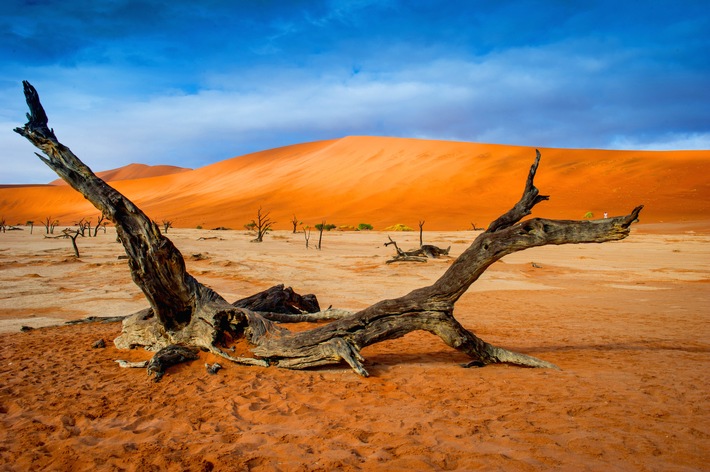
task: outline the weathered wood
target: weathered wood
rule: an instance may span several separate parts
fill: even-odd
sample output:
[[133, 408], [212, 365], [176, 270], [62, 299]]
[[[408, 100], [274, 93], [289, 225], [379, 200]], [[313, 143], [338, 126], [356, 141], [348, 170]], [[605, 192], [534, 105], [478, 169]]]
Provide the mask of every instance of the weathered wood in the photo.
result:
[[147, 364], [147, 371], [149, 376], [155, 374], [154, 381], [156, 382], [160, 381], [168, 367], [200, 358], [199, 357], [197, 351], [186, 346], [174, 345], [170, 345], [162, 349], [155, 354]]
[[[24, 81], [25, 93], [30, 111], [28, 124], [14, 130], [24, 136], [48, 157], [38, 156], [63, 179], [82, 194], [113, 221], [128, 256], [133, 279], [146, 296], [151, 307], [124, 319], [122, 333], [114, 342], [118, 348], [144, 347], [151, 350], [159, 350], [171, 345], [198, 347], [240, 364], [268, 366], [296, 369], [346, 362], [359, 375], [368, 376], [360, 352], [364, 347], [418, 330], [428, 331], [438, 336], [449, 346], [467, 354], [472, 360], [466, 366], [480, 366], [496, 363], [507, 363], [524, 366], [554, 368], [554, 364], [488, 344], [461, 325], [453, 315], [455, 303], [491, 264], [508, 254], [534, 247], [551, 244], [594, 243], [623, 239], [628, 236], [631, 224], [636, 221], [642, 206], [637, 207], [628, 215], [592, 221], [561, 221], [536, 218], [523, 221], [535, 205], [545, 200], [534, 185], [534, 179], [540, 160], [539, 150], [529, 172], [522, 198], [474, 240], [470, 247], [453, 262], [442, 276], [430, 286], [418, 289], [396, 299], [384, 300], [356, 313], [338, 313], [335, 321], [302, 332], [292, 333], [250, 308], [233, 306], [187, 273], [182, 256], [172, 242], [161, 234], [158, 226], [130, 201], [95, 175], [65, 146], [59, 143], [53, 131], [47, 127], [47, 117], [32, 86]], [[234, 357], [216, 346], [246, 342], [255, 357]], [[311, 316], [316, 314], [286, 314], [282, 316]]]
[[397, 243], [388, 235], [389, 242], [385, 243], [384, 246], [394, 245], [397, 254], [391, 259], [386, 261], [387, 264], [395, 262], [427, 262], [427, 258], [437, 258], [443, 255], [448, 255], [450, 250], [450, 245], [446, 250], [433, 245], [422, 245], [417, 249], [408, 251], [404, 251], [398, 247]]
[[243, 299], [234, 302], [232, 305], [238, 308], [245, 308], [257, 312], [261, 312], [287, 314], [292, 314], [315, 313], [320, 311], [320, 307], [316, 296], [312, 294], [307, 294], [302, 296], [294, 292], [292, 288], [279, 284], [264, 291]]

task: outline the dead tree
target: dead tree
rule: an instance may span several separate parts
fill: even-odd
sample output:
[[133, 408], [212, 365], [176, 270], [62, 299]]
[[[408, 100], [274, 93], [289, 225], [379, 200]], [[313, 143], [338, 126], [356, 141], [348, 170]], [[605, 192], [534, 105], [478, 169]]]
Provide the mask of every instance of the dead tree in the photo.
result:
[[326, 227], [326, 220], [323, 220], [321, 224], [320, 225], [316, 225], [316, 227], [319, 231], [319, 235], [317, 247], [318, 250], [321, 250], [322, 244], [322, 238], [323, 232]]
[[6, 220], [3, 216], [1, 219], [0, 217], [0, 232], [5, 233], [6, 231]]
[[260, 206], [257, 212], [257, 218], [250, 223], [250, 227], [251, 227], [256, 231], [257, 235], [255, 239], [250, 242], [263, 242], [263, 238], [266, 233], [271, 230], [272, 225], [276, 223], [269, 218], [270, 213], [268, 212], [263, 213]]
[[42, 222], [42, 223], [45, 228], [47, 236], [49, 233], [50, 235], [50, 227], [52, 223], [52, 221], [51, 216], [47, 216]]
[[299, 222], [299, 221], [295, 214], [294, 214], [292, 219], [291, 222], [293, 227], [292, 234], [296, 234], [297, 232], [297, 226], [303, 222]]
[[173, 225], [173, 221], [171, 220], [167, 220], [163, 219], [162, 222], [164, 230], [164, 231], [167, 235], [169, 228], [171, 228]]
[[98, 218], [95, 226], [94, 231], [93, 237], [97, 237], [97, 232], [98, 234], [99, 229], [103, 228], [104, 232], [106, 232], [106, 227], [107, 221], [105, 221], [106, 217], [103, 213], [101, 213]]
[[303, 227], [303, 232], [305, 240], [305, 245], [307, 250], [309, 247], [309, 242], [311, 234], [311, 228], [310, 226], [307, 226]]
[[34, 221], [30, 220], [29, 219], [26, 223], [27, 226], [30, 226], [30, 234], [33, 234], [33, 231]]
[[[532, 166], [520, 201], [496, 220], [453, 262], [439, 279], [429, 286], [417, 289], [399, 298], [380, 301], [360, 311], [306, 331], [291, 332], [249, 309], [234, 307], [214, 291], [200, 283], [186, 271], [183, 257], [174, 245], [144, 213], [129, 200], [99, 178], [56, 138], [35, 90], [28, 82], [24, 82], [25, 93], [30, 112], [27, 124], [15, 130], [44, 153], [40, 158], [73, 188], [80, 192], [115, 224], [118, 235], [126, 251], [133, 280], [143, 290], [151, 308], [125, 319], [121, 335], [113, 342], [120, 348], [143, 346], [154, 351], [173, 344], [201, 348], [238, 363], [294, 369], [336, 364], [344, 361], [360, 376], [368, 375], [361, 352], [364, 347], [386, 340], [399, 338], [412, 331], [423, 330], [439, 336], [446, 344], [470, 357], [469, 366], [505, 363], [523, 366], [555, 368], [551, 363], [486, 343], [462, 326], [454, 316], [455, 303], [492, 263], [509, 254], [533, 247], [552, 244], [597, 243], [625, 239], [643, 206], [638, 206], [629, 215], [589, 221], [570, 221], [535, 218], [524, 220], [535, 205], [549, 198], [541, 195], [533, 183], [540, 159], [539, 151]], [[217, 347], [222, 343], [247, 343], [251, 357], [235, 357]]]
[[80, 258], [80, 255], [76, 241], [78, 236], [85, 236], [79, 229], [72, 230], [67, 227], [63, 232], [64, 236], [71, 239], [74, 252], [76, 259]]
[[388, 236], [389, 242], [385, 243], [384, 246], [394, 245], [397, 254], [391, 259], [385, 262], [387, 263], [400, 262], [427, 262], [427, 258], [438, 258], [445, 255], [448, 256], [451, 247], [449, 246], [446, 250], [433, 245], [420, 245], [420, 248], [408, 251], [404, 251], [398, 247], [397, 243]]
[[91, 226], [90, 219], [82, 218], [79, 221], [74, 223], [78, 228], [78, 230], [83, 238], [87, 235], [85, 234], [87, 230], [89, 231], [89, 235], [91, 235]]
[[419, 223], [419, 233], [420, 247], [424, 246], [423, 245], [423, 228], [425, 221], [426, 220], [420, 220]]

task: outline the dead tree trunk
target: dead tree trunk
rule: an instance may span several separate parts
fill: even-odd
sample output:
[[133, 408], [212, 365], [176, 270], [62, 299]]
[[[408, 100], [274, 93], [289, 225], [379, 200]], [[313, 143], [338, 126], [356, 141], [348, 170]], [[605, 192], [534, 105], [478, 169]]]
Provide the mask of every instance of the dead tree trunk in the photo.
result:
[[79, 250], [76, 241], [79, 235], [83, 236], [80, 230], [71, 230], [67, 228], [63, 232], [65, 236], [70, 238], [72, 242], [72, 245], [76, 259], [80, 258]]
[[[123, 332], [114, 342], [120, 348], [143, 346], [154, 351], [172, 344], [200, 347], [239, 363], [295, 369], [346, 362], [359, 375], [368, 376], [360, 351], [365, 347], [385, 340], [399, 338], [412, 331], [423, 330], [436, 334], [448, 345], [467, 354], [471, 359], [470, 366], [504, 363], [534, 367], [556, 367], [548, 362], [488, 344], [461, 325], [453, 315], [455, 303], [489, 266], [506, 255], [529, 248], [548, 244], [597, 243], [626, 238], [642, 207], [635, 208], [629, 215], [593, 221], [560, 221], [536, 218], [522, 221], [536, 204], [549, 198], [540, 195], [533, 182], [540, 158], [539, 152], [530, 170], [523, 195], [519, 202], [476, 238], [468, 249], [452, 263], [444, 275], [431, 286], [418, 289], [400, 298], [381, 301], [365, 309], [307, 331], [292, 333], [249, 309], [235, 307], [187, 273], [182, 255], [151, 220], [130, 201], [95, 175], [66, 147], [59, 143], [52, 130], [47, 127], [47, 118], [34, 88], [24, 81], [25, 93], [30, 111], [28, 124], [15, 130], [39, 148], [47, 157], [37, 155], [64, 180], [88, 199], [114, 223], [127, 254], [133, 279], [146, 295], [151, 308], [124, 320]], [[254, 357], [235, 358], [219, 350], [217, 343], [247, 342]]]

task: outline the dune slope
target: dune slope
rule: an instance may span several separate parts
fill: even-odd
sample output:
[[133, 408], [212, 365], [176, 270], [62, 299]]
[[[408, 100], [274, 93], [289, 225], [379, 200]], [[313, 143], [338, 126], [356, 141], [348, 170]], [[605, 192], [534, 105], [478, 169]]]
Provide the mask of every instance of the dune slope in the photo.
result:
[[[189, 171], [192, 169], [168, 165], [150, 165], [134, 163], [122, 167], [105, 171], [97, 172], [97, 175], [107, 182], [123, 180], [130, 180], [168, 175]], [[56, 179], [48, 185], [68, 185], [61, 179]]]
[[[116, 181], [112, 184], [134, 201], [155, 220], [170, 219], [179, 227], [224, 227], [240, 228], [254, 217], [259, 207], [271, 212], [277, 228], [288, 229], [294, 215], [305, 224], [313, 225], [324, 220], [339, 225], [373, 224], [377, 230], [400, 222], [414, 227], [423, 219], [428, 230], [453, 230], [485, 225], [517, 201], [522, 191], [526, 175], [535, 155], [535, 148], [531, 147], [380, 137], [347, 137], [340, 139], [294, 145], [237, 157], [194, 170], [142, 179]], [[553, 197], [536, 208], [536, 216], [577, 219], [592, 211], [595, 217], [628, 213], [636, 204], [644, 204], [643, 223], [705, 220], [710, 209], [710, 151], [623, 151], [542, 149], [543, 158], [536, 182], [542, 193]], [[50, 215], [64, 224], [95, 214], [96, 210], [78, 194], [68, 187], [28, 187], [0, 188], [0, 214], [10, 223], [38, 220]]]

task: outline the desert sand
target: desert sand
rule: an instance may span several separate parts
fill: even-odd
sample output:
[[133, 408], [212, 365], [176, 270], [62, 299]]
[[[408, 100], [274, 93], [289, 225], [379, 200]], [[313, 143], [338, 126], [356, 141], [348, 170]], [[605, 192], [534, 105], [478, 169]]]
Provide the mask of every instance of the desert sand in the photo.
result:
[[[555, 362], [561, 371], [500, 366], [466, 369], [459, 366], [468, 359], [428, 333], [415, 333], [362, 350], [372, 377], [360, 378], [347, 367], [299, 371], [229, 365], [215, 375], [206, 374], [204, 363], [218, 360], [204, 353], [199, 360], [171, 368], [158, 384], [148, 378], [144, 369], [120, 369], [114, 360], [145, 360], [152, 354], [142, 350], [118, 351], [110, 341], [120, 333], [120, 323], [52, 326], [76, 318], [129, 314], [148, 305], [132, 281], [112, 228], [96, 237], [79, 239], [81, 259], [74, 259], [69, 240], [44, 239], [42, 228], [0, 234], [0, 435], [1, 470], [310, 470], [613, 470], [668, 471], [705, 470], [710, 462], [710, 237], [706, 224], [641, 224], [623, 242], [538, 248], [511, 255], [493, 265], [456, 305], [456, 317], [484, 340]], [[322, 250], [306, 249], [303, 235], [275, 230], [260, 244], [248, 243], [252, 236], [243, 231], [171, 230], [168, 235], [184, 255], [191, 273], [229, 299], [240, 298], [282, 282], [301, 293], [317, 293], [322, 306], [357, 309], [434, 282], [452, 261], [446, 258], [418, 264], [384, 264], [394, 251], [383, 245], [389, 234], [404, 248], [418, 247], [418, 232], [325, 232]], [[471, 231], [424, 231], [425, 241], [461, 253], [478, 233]], [[99, 338], [107, 342], [106, 349], [91, 348]], [[19, 332], [22, 325], [46, 328]], [[536, 213], [545, 214], [544, 202]]]
[[[75, 258], [68, 239], [46, 239], [39, 221], [50, 216], [65, 225], [98, 214], [78, 193], [63, 185], [0, 187], [0, 215], [11, 224], [35, 220], [33, 235], [26, 226], [0, 235], [0, 470], [29, 470], [323, 470], [614, 470], [669, 471], [708, 470], [710, 429], [710, 157], [710, 151], [651, 152], [541, 149], [543, 158], [535, 184], [552, 199], [537, 206], [534, 215], [566, 219], [625, 214], [638, 204], [647, 205], [628, 239], [612, 243], [538, 248], [511, 255], [494, 264], [456, 305], [456, 318], [484, 340], [556, 363], [561, 371], [500, 366], [466, 369], [459, 366], [468, 359], [428, 333], [415, 333], [363, 349], [370, 378], [359, 378], [347, 366], [299, 371], [226, 365], [214, 376], [203, 365], [218, 360], [203, 353], [199, 360], [172, 368], [158, 384], [148, 378], [144, 369], [120, 369], [114, 360], [149, 360], [149, 351], [118, 351], [111, 342], [120, 332], [120, 323], [64, 325], [69, 320], [130, 314], [148, 305], [131, 278], [113, 229], [78, 241], [81, 257]], [[422, 263], [385, 264], [394, 251], [384, 245], [390, 235], [405, 249], [418, 247], [418, 232], [336, 231], [325, 233], [322, 250], [306, 249], [303, 235], [289, 232], [293, 215], [310, 227], [324, 220], [342, 227], [370, 223], [378, 230], [400, 223], [415, 227], [425, 219], [424, 239], [459, 255], [475, 237], [471, 222], [482, 228], [519, 199], [535, 148], [389, 138], [349, 137], [270, 150], [168, 175], [139, 166], [113, 172], [113, 184], [156, 220], [170, 219], [176, 227], [167, 234], [182, 252], [192, 274], [228, 299], [238, 299], [283, 282], [300, 293], [316, 293], [322, 306], [356, 310], [435, 282], [453, 260], [449, 257]], [[255, 217], [258, 207], [270, 212], [277, 229], [258, 245], [241, 227]], [[106, 348], [91, 348], [98, 339], [106, 340]]]
[[[528, 170], [536, 155], [534, 147], [380, 137], [352, 137], [300, 144], [237, 157], [193, 170], [167, 175], [155, 175], [154, 170], [131, 167], [117, 174], [133, 177], [113, 184], [156, 221], [171, 220], [176, 227], [195, 228], [227, 227], [240, 229], [254, 218], [259, 207], [271, 213], [276, 229], [289, 229], [294, 216], [310, 227], [325, 220], [341, 227], [369, 223], [378, 231], [398, 223], [414, 227], [423, 219], [427, 230], [462, 230], [484, 226], [519, 199]], [[710, 210], [710, 151], [618, 151], [555, 149], [540, 148], [542, 159], [536, 182], [542, 193], [553, 197], [545, 204], [544, 217], [581, 220], [588, 211], [598, 218], [629, 213], [636, 205], [645, 204], [644, 223], [656, 223], [706, 221]], [[0, 187], [0, 215], [10, 224], [40, 221], [49, 216], [68, 226], [83, 218], [96, 219], [97, 211], [80, 195], [67, 186]], [[79, 156], [90, 168], [92, 156]]]
[[[99, 177], [108, 182], [114, 182], [124, 180], [132, 180], [146, 178], [156, 177], [190, 171], [191, 169], [168, 165], [149, 165], [134, 163], [119, 168], [103, 171], [95, 172]], [[56, 179], [48, 184], [50, 185], [67, 186], [63, 179]]]

